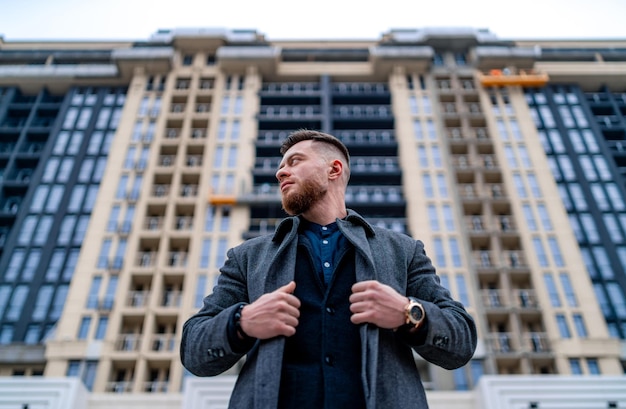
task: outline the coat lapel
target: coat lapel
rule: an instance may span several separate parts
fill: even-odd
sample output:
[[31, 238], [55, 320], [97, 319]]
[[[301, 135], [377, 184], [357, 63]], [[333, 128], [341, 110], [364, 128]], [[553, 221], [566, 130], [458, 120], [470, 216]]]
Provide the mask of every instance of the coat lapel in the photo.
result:
[[[255, 371], [255, 376], [258, 381], [255, 384], [255, 406], [259, 409], [263, 409], [277, 407], [280, 387], [280, 378], [285, 341], [285, 337], [277, 337], [260, 342]], [[294, 279], [297, 244], [297, 233], [299, 221], [297, 218], [289, 218], [281, 222], [272, 240], [279, 242], [279, 247], [269, 263], [263, 293], [272, 292]]]

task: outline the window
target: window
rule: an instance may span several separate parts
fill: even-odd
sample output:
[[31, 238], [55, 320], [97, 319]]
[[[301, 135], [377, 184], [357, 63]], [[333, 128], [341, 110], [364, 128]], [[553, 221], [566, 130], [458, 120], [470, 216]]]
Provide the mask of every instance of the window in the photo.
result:
[[69, 155], [76, 155], [78, 152], [82, 143], [84, 134], [82, 131], [77, 131], [73, 132], [72, 137], [69, 142], [70, 142], [66, 149], [66, 154]]
[[570, 368], [572, 375], [582, 375], [582, 370], [580, 360], [577, 358], [570, 358], [569, 360]]
[[427, 152], [425, 146], [421, 145], [419, 146], [418, 147], [418, 158], [420, 166], [424, 167], [424, 168], [428, 167], [428, 159]]
[[218, 242], [217, 250], [215, 260], [215, 267], [220, 268], [224, 263], [226, 258], [227, 246], [227, 240], [225, 239], [219, 239]]
[[62, 266], [65, 259], [65, 251], [61, 249], [56, 249], [53, 253], [47, 269], [45, 278], [47, 282], [55, 282], [59, 279]]
[[91, 325], [91, 317], [87, 316], [82, 318], [80, 326], [78, 331], [77, 338], [80, 340], [86, 339]]
[[603, 217], [604, 224], [611, 238], [612, 242], [618, 243], [623, 241], [623, 237], [618, 223], [616, 219], [614, 214], [610, 213], [605, 213], [601, 216]]
[[442, 173], [438, 173], [436, 176], [438, 188], [438, 191], [440, 198], [447, 198], [448, 196], [448, 192], [446, 180], [445, 175]]
[[462, 264], [462, 262], [460, 250], [457, 239], [455, 238], [450, 238], [449, 240], [449, 244], [452, 262], [453, 267], [460, 267]]
[[50, 229], [52, 225], [53, 221], [53, 216], [42, 216], [40, 220], [38, 227], [34, 236], [31, 242], [36, 245], [44, 245], [48, 239]]
[[120, 206], [118, 205], [114, 205], [111, 210], [110, 217], [107, 226], [107, 231], [112, 232], [116, 231], [117, 229], [118, 220], [120, 215]]
[[125, 199], [126, 197], [127, 186], [129, 178], [129, 176], [127, 175], [122, 175], [119, 182], [116, 195], [116, 199]]
[[108, 267], [108, 259], [109, 255], [112, 245], [112, 240], [109, 238], [105, 239], [104, 240], [101, 249], [99, 257], [97, 263], [97, 268], [104, 269]]
[[108, 324], [108, 317], [104, 316], [99, 318], [94, 339], [98, 340], [102, 340], [105, 337]]
[[428, 216], [430, 224], [430, 229], [433, 231], [439, 231], [440, 229], [439, 221], [436, 206], [431, 204], [432, 205], [428, 205]]
[[597, 359], [593, 358], [588, 358], [587, 360], [587, 364], [590, 376], [591, 375], [599, 375], [601, 374]]
[[68, 289], [68, 285], [62, 285], [57, 288], [56, 293], [54, 298], [53, 303], [49, 311], [49, 318], [52, 320], [57, 320], [61, 315], [65, 302], [67, 295]]
[[615, 183], [606, 183], [605, 186], [611, 203], [614, 209], [618, 211], [624, 210], [626, 207], [625, 201], [623, 199]]
[[20, 249], [15, 249], [12, 254], [8, 265], [4, 273], [5, 282], [9, 282], [13, 281], [17, 278], [18, 274], [21, 270], [22, 263], [25, 257], [25, 251]]
[[538, 182], [534, 174], [530, 173], [527, 176], [528, 183], [530, 187], [530, 189], [532, 193], [534, 198], [539, 198], [541, 197], [541, 193]]
[[208, 238], [204, 238], [202, 242], [202, 247], [200, 260], [199, 267], [204, 269], [209, 267], [209, 263], [211, 246], [212, 241]]
[[609, 259], [606, 249], [602, 246], [593, 246], [592, 250], [598, 269], [601, 273], [603, 278], [607, 280], [614, 279], [614, 272]]
[[424, 187], [424, 191], [426, 199], [427, 198], [433, 198], [434, 196], [432, 181], [430, 176], [427, 172], [422, 175], [422, 180]]
[[459, 300], [465, 307], [469, 307], [470, 303], [466, 284], [465, 277], [461, 274], [457, 274], [456, 277], [456, 282]]
[[102, 276], [93, 276], [92, 282], [87, 300], [86, 308], [93, 309], [98, 307], [98, 300], [100, 288], [102, 281]]
[[575, 329], [576, 327], [577, 336], [581, 338], [585, 338], [588, 336], [586, 327], [584, 321], [583, 316], [579, 314], [573, 314], [573, 318]]
[[73, 167], [74, 163], [74, 159], [70, 158], [66, 158], [61, 162], [61, 166], [59, 168], [57, 175], [57, 181], [60, 182], [67, 182], [68, 179]]
[[538, 260], [541, 267], [547, 267], [548, 265], [548, 260], [541, 240], [539, 237], [535, 237], [532, 241], [533, 241], [534, 250]]
[[22, 309], [27, 298], [28, 290], [28, 285], [18, 285], [15, 289], [9, 302], [6, 313], [5, 319], [9, 321], [15, 321], [19, 319]]
[[564, 272], [559, 274], [560, 281], [569, 307], [575, 307], [578, 305], [575, 293], [573, 288], [568, 274]]
[[437, 237], [433, 239], [433, 243], [435, 251], [435, 262], [438, 268], [446, 267], [446, 260], [444, 248], [442, 239], [438, 237]]
[[422, 128], [421, 122], [418, 120], [414, 120], [413, 123], [413, 129], [416, 141], [417, 140], [423, 140], [424, 138], [424, 134]]
[[571, 335], [570, 331], [566, 318], [563, 314], [557, 314], [556, 316], [557, 326], [558, 326], [561, 338], [568, 339], [566, 338], [571, 338]]
[[531, 231], [536, 231], [537, 229], [532, 209], [530, 205], [528, 204], [524, 204], [523, 207], [523, 211], [525, 219], [526, 224]]
[[199, 275], [198, 278], [197, 284], [195, 288], [195, 302], [194, 304], [195, 308], [199, 308], [202, 306], [203, 300], [206, 294], [207, 279], [207, 275]]
[[544, 282], [546, 286], [551, 303], [552, 307], [560, 307], [561, 303], [553, 277], [550, 273], [544, 273]]
[[554, 262], [554, 264], [558, 267], [563, 267], [564, 263], [563, 259], [558, 243], [557, 239], [554, 237], [549, 237], [548, 240], [548, 244], [552, 254], [552, 258]]
[[515, 173], [513, 176], [514, 183], [518, 194], [520, 198], [526, 198], [527, 196], [526, 190], [521, 176], [519, 173]]
[[626, 298], [619, 284], [615, 282], [610, 282], [606, 284], [606, 289], [608, 293], [610, 299], [613, 305], [616, 314], [621, 320], [626, 319]]
[[37, 296], [35, 299], [35, 305], [31, 317], [33, 321], [40, 321], [44, 320], [49, 308], [51, 302], [54, 289], [51, 285], [45, 285], [40, 288]]
[[227, 167], [230, 168], [234, 168], [236, 167], [237, 157], [237, 147], [232, 145], [229, 149]]

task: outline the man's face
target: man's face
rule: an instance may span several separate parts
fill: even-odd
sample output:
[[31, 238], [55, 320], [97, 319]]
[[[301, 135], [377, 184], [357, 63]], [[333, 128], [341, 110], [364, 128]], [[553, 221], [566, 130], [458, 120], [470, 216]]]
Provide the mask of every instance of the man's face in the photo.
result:
[[324, 160], [314, 149], [312, 145], [313, 141], [307, 140], [298, 143], [291, 147], [285, 154], [276, 173], [280, 186], [283, 207], [288, 214], [295, 215], [301, 214], [307, 211], [315, 204], [323, 199], [327, 191], [327, 166]]

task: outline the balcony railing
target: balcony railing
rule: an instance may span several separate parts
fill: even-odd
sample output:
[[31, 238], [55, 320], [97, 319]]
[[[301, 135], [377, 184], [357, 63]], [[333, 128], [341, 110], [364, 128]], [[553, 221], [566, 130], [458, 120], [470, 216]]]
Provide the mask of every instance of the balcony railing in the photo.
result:
[[166, 351], [170, 352], [176, 350], [177, 336], [174, 334], [154, 334], [151, 338], [150, 347], [151, 351]]
[[131, 307], [135, 307], [137, 308], [146, 306], [150, 295], [150, 291], [130, 291], [128, 295], [126, 305]]
[[141, 346], [141, 335], [133, 334], [121, 334], [116, 340], [114, 346], [116, 351], [138, 351]]
[[498, 253], [488, 250], [480, 250], [476, 251], [473, 251], [472, 255], [475, 268], [509, 268], [513, 269], [520, 268], [526, 268], [527, 264], [522, 251], [518, 250], [507, 250]]
[[132, 385], [133, 383], [129, 381], [116, 381], [112, 382], [107, 382], [105, 389], [106, 392], [121, 393], [128, 393], [132, 392]]

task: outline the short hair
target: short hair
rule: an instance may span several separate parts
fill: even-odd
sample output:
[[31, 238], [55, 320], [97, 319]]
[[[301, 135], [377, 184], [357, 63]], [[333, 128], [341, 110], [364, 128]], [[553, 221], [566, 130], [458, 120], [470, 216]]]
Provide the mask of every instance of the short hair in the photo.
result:
[[332, 135], [318, 131], [313, 130], [301, 129], [291, 133], [281, 145], [280, 150], [281, 155], [284, 155], [291, 147], [300, 142], [308, 140], [316, 141], [332, 145], [340, 151], [344, 157], [347, 163], [348, 168], [350, 165], [350, 157], [348, 149], [339, 139]]

